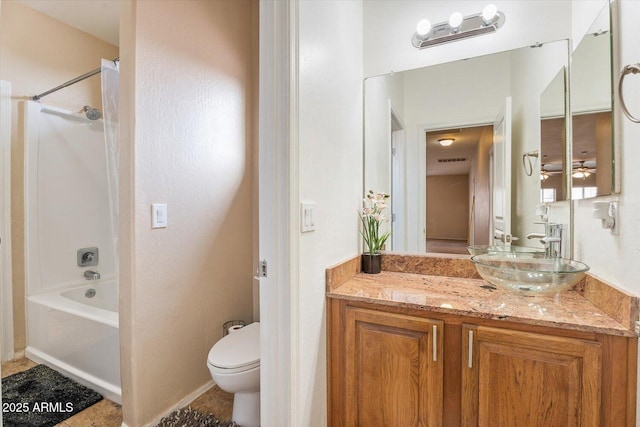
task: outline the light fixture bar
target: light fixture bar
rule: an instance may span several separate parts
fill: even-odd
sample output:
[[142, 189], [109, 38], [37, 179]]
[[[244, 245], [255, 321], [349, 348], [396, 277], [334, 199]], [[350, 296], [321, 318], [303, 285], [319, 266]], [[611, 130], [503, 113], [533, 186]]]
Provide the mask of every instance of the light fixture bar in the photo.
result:
[[448, 22], [444, 22], [434, 25], [427, 34], [421, 35], [416, 32], [413, 36], [412, 41], [413, 46], [419, 49], [423, 49], [429, 47], [462, 39], [495, 32], [504, 24], [506, 18], [502, 12], [496, 11], [495, 16], [486, 23], [481, 13], [465, 17], [459, 27], [455, 28], [451, 27]]

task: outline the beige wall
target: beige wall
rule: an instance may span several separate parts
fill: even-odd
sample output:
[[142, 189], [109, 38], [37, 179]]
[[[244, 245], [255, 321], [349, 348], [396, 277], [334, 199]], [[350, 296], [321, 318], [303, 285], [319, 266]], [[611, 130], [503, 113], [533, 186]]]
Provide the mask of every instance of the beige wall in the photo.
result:
[[[100, 58], [115, 58], [118, 54], [118, 48], [95, 37], [12, 1], [2, 1], [0, 32], [0, 79], [12, 82], [12, 250], [13, 276], [14, 344], [16, 352], [24, 350], [26, 344], [25, 325], [25, 301], [24, 250], [23, 167], [22, 118], [18, 106], [20, 102], [100, 66]], [[95, 76], [43, 98], [42, 103], [78, 112], [85, 104], [101, 108], [100, 77]]]
[[454, 239], [467, 240], [469, 227], [469, 174], [462, 175], [450, 175], [428, 176], [426, 185], [427, 195], [427, 239]]
[[[120, 178], [121, 342], [124, 423], [133, 427], [154, 422], [180, 401], [211, 381], [206, 364], [207, 355], [212, 345], [222, 337], [222, 323], [232, 319], [252, 320], [252, 244], [254, 205], [252, 199], [252, 153], [253, 71], [257, 73], [252, 21], [254, 4], [250, 1], [170, 1], [154, 2], [133, 0], [124, 4], [121, 25], [121, 112], [122, 150]], [[150, 203], [168, 203], [168, 229], [150, 229]]]

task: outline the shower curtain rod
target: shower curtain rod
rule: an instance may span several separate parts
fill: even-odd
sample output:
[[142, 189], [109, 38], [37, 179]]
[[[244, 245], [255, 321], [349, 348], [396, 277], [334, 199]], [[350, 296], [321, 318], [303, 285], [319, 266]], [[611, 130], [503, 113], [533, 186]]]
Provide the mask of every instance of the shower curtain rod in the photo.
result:
[[[32, 100], [36, 101], [41, 99], [43, 97], [48, 95], [61, 89], [69, 86], [81, 81], [101, 72], [101, 67], [93, 70], [73, 79], [40, 94], [33, 96]], [[115, 65], [119, 61], [119, 57], [117, 57], [113, 61]]]

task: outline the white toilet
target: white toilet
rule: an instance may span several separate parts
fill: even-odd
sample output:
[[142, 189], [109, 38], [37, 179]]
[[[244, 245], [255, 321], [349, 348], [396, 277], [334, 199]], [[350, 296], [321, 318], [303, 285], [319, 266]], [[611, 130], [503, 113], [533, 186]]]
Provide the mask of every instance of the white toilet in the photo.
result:
[[232, 420], [243, 427], [259, 427], [260, 423], [260, 326], [258, 321], [240, 329], [233, 331], [219, 341], [213, 346], [208, 355], [207, 364], [215, 383], [223, 390], [234, 394], [234, 398]]

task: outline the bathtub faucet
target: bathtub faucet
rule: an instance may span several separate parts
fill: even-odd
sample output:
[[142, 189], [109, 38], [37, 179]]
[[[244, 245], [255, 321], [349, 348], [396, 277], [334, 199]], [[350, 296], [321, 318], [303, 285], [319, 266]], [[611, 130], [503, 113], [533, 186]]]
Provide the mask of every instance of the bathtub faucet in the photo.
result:
[[90, 270], [88, 270], [84, 272], [84, 277], [89, 280], [96, 280], [100, 279], [100, 273]]

